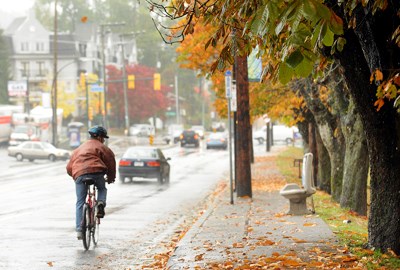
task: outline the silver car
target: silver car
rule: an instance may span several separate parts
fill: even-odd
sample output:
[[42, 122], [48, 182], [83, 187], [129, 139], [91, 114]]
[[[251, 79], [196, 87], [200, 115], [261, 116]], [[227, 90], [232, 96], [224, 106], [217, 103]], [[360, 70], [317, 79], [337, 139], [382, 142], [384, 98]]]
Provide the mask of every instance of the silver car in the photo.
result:
[[71, 151], [57, 148], [51, 144], [46, 142], [32, 141], [26, 141], [16, 146], [12, 146], [8, 147], [8, 156], [15, 157], [19, 161], [23, 161], [23, 159], [28, 159], [29, 161], [33, 161], [36, 159], [47, 159], [51, 161], [62, 160], [66, 160], [70, 158], [70, 152]]

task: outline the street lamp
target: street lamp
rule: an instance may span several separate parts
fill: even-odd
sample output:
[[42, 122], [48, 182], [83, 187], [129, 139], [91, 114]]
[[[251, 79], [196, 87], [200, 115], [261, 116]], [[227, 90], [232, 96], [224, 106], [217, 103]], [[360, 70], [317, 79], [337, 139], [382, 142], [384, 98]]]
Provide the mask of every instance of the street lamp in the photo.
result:
[[57, 36], [58, 34], [58, 28], [57, 21], [58, 17], [57, 6], [57, 0], [55, 0], [54, 3], [54, 39], [53, 43], [54, 49], [54, 58], [53, 75], [53, 77], [54, 75], [52, 93], [53, 91], [52, 100], [52, 142], [54, 146], [57, 146], [57, 73], [58, 75], [57, 68], [57, 59], [58, 55], [57, 54], [58, 46], [57, 42], [58, 40]]

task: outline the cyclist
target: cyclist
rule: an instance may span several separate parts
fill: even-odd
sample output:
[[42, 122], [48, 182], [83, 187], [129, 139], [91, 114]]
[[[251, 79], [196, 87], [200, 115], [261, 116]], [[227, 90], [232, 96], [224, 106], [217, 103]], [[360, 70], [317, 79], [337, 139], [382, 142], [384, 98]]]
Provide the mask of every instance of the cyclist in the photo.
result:
[[116, 173], [116, 165], [115, 156], [111, 149], [104, 145], [105, 139], [108, 139], [107, 130], [101, 126], [95, 126], [89, 129], [90, 139], [74, 150], [68, 163], [66, 169], [68, 174], [75, 180], [76, 194], [77, 198], [76, 205], [76, 224], [77, 238], [82, 239], [81, 223], [82, 219], [82, 211], [87, 193], [87, 186], [82, 181], [84, 178], [89, 177], [94, 179], [98, 192], [97, 204], [98, 210], [97, 217], [103, 218], [105, 214], [104, 209], [106, 205], [107, 189], [105, 183], [106, 180], [109, 185], [115, 181]]

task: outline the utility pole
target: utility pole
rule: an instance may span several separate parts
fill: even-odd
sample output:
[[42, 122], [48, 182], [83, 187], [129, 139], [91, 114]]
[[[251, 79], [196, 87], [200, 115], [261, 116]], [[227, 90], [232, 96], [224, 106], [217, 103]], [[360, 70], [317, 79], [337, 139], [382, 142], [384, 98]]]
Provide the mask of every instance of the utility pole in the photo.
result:
[[121, 38], [121, 45], [120, 43], [121, 49], [122, 68], [123, 84], [124, 102], [125, 121], [125, 131], [128, 132], [130, 123], [129, 122], [128, 102], [127, 97], [127, 77], [126, 73], [125, 54], [124, 45], [122, 42], [122, 36]]
[[126, 24], [124, 23], [112, 23], [108, 24], [101, 24], [100, 26], [101, 46], [102, 69], [102, 74], [104, 93], [104, 105], [103, 124], [104, 128], [108, 128], [108, 123], [107, 102], [107, 90], [106, 69], [105, 48], [105, 28], [107, 27], [118, 26], [122, 26]]
[[237, 138], [238, 156], [236, 182], [237, 184], [236, 190], [238, 198], [246, 196], [252, 198], [251, 173], [250, 145], [249, 138], [250, 121], [249, 104], [249, 88], [247, 62], [247, 55], [243, 56], [236, 56], [235, 66], [236, 70], [235, 73], [236, 77], [237, 91]]
[[176, 101], [175, 99], [176, 103], [176, 123], [178, 124], [180, 123], [179, 108], [179, 101], [178, 84], [178, 79], [177, 75], [175, 75], [174, 80], [175, 91]]
[[54, 75], [53, 82], [53, 90], [52, 88], [53, 94], [52, 99], [53, 103], [52, 110], [52, 144], [57, 147], [57, 128], [58, 124], [57, 117], [57, 87], [58, 89], [57, 78], [58, 73], [57, 70], [57, 60], [58, 43], [57, 45], [58, 39], [58, 23], [57, 0], [55, 0], [54, 3], [54, 38], [53, 42], [54, 52], [54, 56], [53, 77]]

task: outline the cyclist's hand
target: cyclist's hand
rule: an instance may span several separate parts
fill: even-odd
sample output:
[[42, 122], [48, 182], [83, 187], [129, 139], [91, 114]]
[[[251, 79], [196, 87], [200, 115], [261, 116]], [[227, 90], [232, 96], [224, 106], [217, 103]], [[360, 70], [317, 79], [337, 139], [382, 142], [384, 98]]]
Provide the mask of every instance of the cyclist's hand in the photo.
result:
[[115, 182], [115, 178], [114, 180], [107, 180], [107, 183], [110, 184], [114, 183]]

